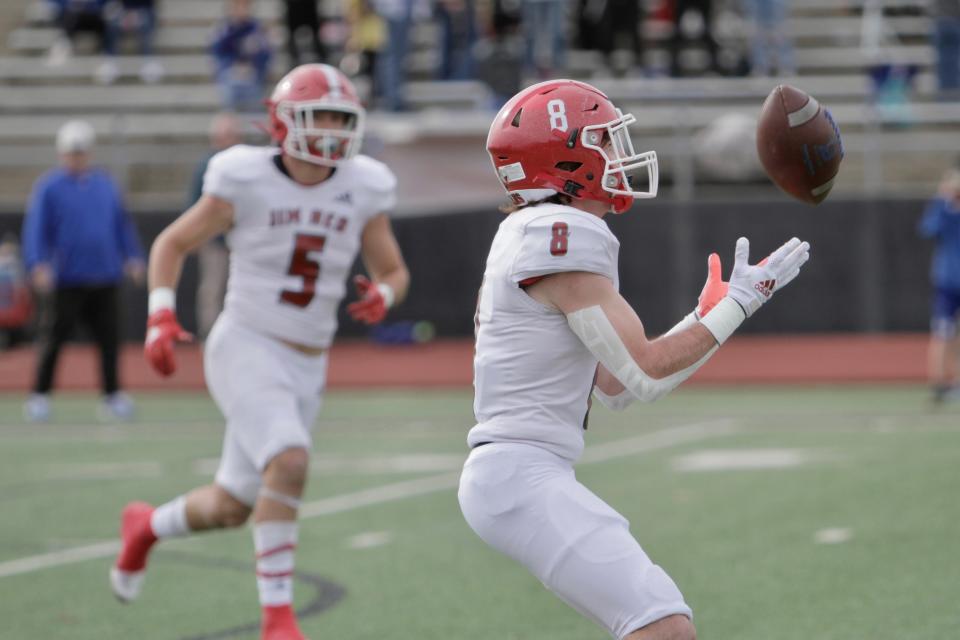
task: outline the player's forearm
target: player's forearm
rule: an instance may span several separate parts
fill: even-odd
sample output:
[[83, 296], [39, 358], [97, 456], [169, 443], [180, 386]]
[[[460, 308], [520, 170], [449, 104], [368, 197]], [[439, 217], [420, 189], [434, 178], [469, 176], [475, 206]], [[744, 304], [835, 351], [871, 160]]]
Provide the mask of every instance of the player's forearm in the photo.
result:
[[673, 375], [694, 365], [718, 345], [715, 338], [703, 325], [698, 322], [676, 333], [667, 334], [647, 343], [646, 347], [636, 360], [638, 365], [654, 379], [661, 379]]
[[160, 288], [176, 289], [187, 252], [186, 248], [178, 245], [167, 231], [163, 231], [155, 240], [150, 252], [148, 270], [148, 286], [151, 291]]
[[[685, 319], [669, 334], [650, 343], [644, 358], [640, 358], [653, 372], [646, 371], [638, 360], [631, 366], [619, 366], [616, 375], [603, 365], [599, 366], [594, 392], [595, 396], [607, 407], [616, 411], [622, 411], [634, 401], [652, 402], [668, 394], [692, 375], [711, 357], [718, 347], [714, 339], [704, 340], [701, 331], [705, 329], [695, 320]], [[661, 358], [658, 365], [656, 358]]]

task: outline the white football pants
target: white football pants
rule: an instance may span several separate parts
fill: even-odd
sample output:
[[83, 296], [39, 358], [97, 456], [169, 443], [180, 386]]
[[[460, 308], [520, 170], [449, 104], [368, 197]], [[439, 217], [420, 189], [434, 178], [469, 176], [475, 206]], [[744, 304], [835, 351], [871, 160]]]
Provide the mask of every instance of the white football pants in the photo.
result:
[[221, 458], [215, 481], [241, 502], [253, 506], [260, 488], [263, 469], [272, 458], [288, 448], [312, 448], [312, 426], [321, 405], [326, 379], [328, 355], [310, 356], [300, 353], [276, 339], [242, 325], [223, 313], [216, 321], [206, 341], [204, 352], [204, 370], [208, 389], [227, 421]]
[[487, 544], [521, 563], [549, 589], [579, 612], [598, 623], [619, 640], [636, 630], [660, 619], [676, 614], [692, 617], [692, 613], [672, 579], [658, 566], [653, 563], [630, 533], [627, 520], [576, 480], [571, 463], [541, 447], [517, 443], [490, 443], [473, 449], [464, 466], [459, 489], [459, 502], [468, 524]]

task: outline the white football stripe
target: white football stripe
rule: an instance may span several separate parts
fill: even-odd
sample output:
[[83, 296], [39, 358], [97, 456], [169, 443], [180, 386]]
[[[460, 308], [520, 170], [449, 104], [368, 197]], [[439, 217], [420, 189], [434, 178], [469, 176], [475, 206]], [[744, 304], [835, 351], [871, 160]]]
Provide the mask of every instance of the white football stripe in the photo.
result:
[[836, 176], [835, 176], [829, 180], [821, 185], [811, 190], [811, 194], [816, 197], [830, 190], [835, 182]]
[[322, 65], [321, 68], [326, 77], [328, 85], [329, 94], [331, 98], [338, 99], [342, 97], [341, 92], [340, 80], [335, 70], [326, 65]]
[[811, 96], [807, 103], [801, 108], [793, 112], [788, 114], [788, 123], [791, 128], [802, 125], [811, 120], [816, 116], [820, 109], [818, 102]]

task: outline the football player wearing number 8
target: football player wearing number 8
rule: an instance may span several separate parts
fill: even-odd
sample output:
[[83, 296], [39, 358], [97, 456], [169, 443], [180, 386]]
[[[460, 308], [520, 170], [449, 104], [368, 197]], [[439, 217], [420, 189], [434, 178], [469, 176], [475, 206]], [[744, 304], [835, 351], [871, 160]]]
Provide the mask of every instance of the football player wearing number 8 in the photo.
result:
[[225, 234], [232, 253], [225, 305], [205, 344], [204, 365], [208, 387], [227, 422], [222, 454], [214, 482], [155, 508], [145, 503], [131, 503], [123, 510], [121, 528], [123, 546], [110, 575], [114, 594], [123, 601], [134, 600], [141, 590], [149, 550], [157, 540], [243, 524], [252, 514], [263, 640], [296, 640], [302, 638], [291, 604], [298, 510], [307, 475], [312, 424], [320, 406], [325, 384], [327, 353], [336, 329], [336, 310], [345, 293], [347, 276], [359, 250], [372, 281], [360, 276], [355, 283], [360, 298], [346, 307], [354, 320], [376, 324], [407, 291], [409, 276], [386, 214], [395, 204], [395, 177], [385, 165], [357, 153], [363, 130], [364, 112], [348, 79], [332, 66], [311, 63], [294, 69], [278, 83], [269, 104], [271, 131], [280, 148], [237, 145], [212, 157], [205, 175], [202, 198], [159, 235], [152, 248], [149, 264], [150, 299], [145, 356], [156, 370], [166, 376], [175, 370], [174, 343], [191, 338], [176, 321], [174, 293], [185, 255], [220, 234]]
[[635, 199], [655, 197], [658, 181], [656, 153], [635, 153], [628, 129], [634, 116], [620, 112], [605, 95], [587, 83], [555, 79], [521, 91], [502, 108], [491, 126], [486, 145], [497, 173], [513, 202], [492, 243], [478, 303], [475, 366], [475, 425], [467, 437], [471, 450], [460, 481], [459, 502], [468, 524], [490, 546], [521, 563], [559, 597], [620, 640], [688, 640], [695, 637], [691, 611], [673, 580], [648, 557], [629, 531], [627, 520], [575, 479], [573, 465], [582, 453], [590, 394], [617, 411], [637, 400], [649, 402], [665, 395], [695, 372], [743, 322], [800, 272], [810, 246], [794, 237], [757, 265], [750, 265], [748, 240], [737, 241], [730, 282], [721, 280], [719, 255], [708, 258], [708, 277], [696, 309], [661, 338], [648, 337], [638, 316], [618, 291], [618, 242], [602, 219], [606, 214], [627, 212]]

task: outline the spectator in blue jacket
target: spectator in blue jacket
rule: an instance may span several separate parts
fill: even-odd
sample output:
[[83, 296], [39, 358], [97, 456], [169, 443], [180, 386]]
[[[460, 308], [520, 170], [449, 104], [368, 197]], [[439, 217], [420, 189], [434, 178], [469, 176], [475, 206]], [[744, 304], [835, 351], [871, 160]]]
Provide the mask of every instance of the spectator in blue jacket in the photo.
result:
[[251, 15], [251, 0], [229, 0], [227, 18], [217, 27], [211, 47], [215, 65], [215, 78], [220, 90], [223, 107], [235, 111], [254, 111], [260, 108], [272, 53], [267, 32], [257, 19]]
[[957, 331], [958, 313], [960, 309], [960, 170], [951, 169], [945, 175], [940, 185], [937, 196], [928, 205], [920, 224], [919, 231], [923, 236], [934, 239], [936, 243], [931, 266], [931, 279], [934, 291], [931, 318], [931, 333], [928, 355], [929, 377], [935, 403], [950, 399], [960, 399], [960, 390], [956, 387]]
[[104, 396], [101, 409], [103, 418], [126, 419], [132, 416], [133, 401], [119, 389], [117, 362], [120, 337], [119, 322], [119, 291], [125, 272], [137, 283], [142, 282], [144, 273], [143, 251], [134, 226], [124, 209], [118, 188], [106, 171], [90, 167], [91, 153], [95, 139], [91, 125], [83, 121], [69, 121], [57, 133], [57, 147], [61, 165], [40, 177], [32, 190], [22, 232], [24, 259], [35, 290], [40, 296], [49, 296], [51, 306], [41, 327], [38, 365], [33, 391], [25, 405], [25, 417], [32, 421], [47, 421], [50, 415], [49, 399], [60, 349], [80, 320], [86, 324], [99, 348], [101, 359], [101, 379]]

